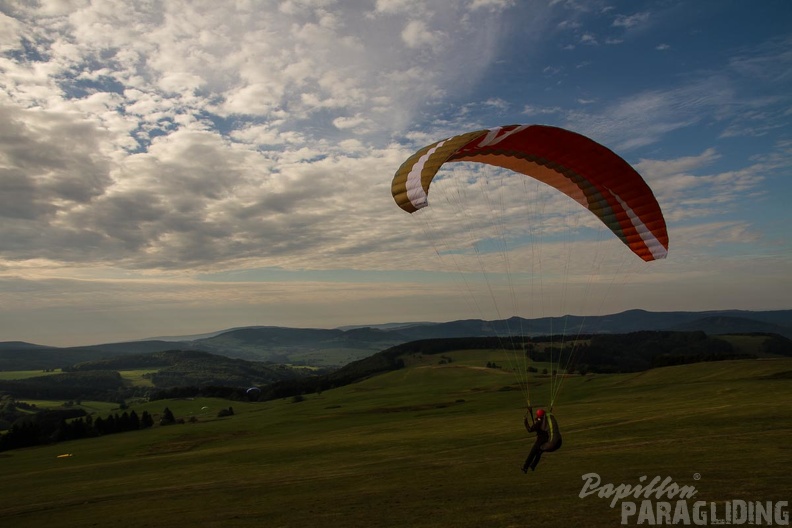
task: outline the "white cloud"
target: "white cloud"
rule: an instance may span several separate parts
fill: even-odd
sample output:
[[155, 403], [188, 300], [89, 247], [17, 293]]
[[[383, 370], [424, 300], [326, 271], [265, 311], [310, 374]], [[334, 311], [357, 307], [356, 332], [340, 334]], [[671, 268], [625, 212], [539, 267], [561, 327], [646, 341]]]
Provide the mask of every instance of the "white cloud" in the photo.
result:
[[492, 98], [487, 100], [482, 103], [486, 106], [494, 108], [501, 110], [506, 110], [510, 106], [508, 102], [500, 98]]
[[484, 8], [491, 9], [504, 9], [515, 5], [517, 0], [473, 0], [470, 4], [471, 10], [475, 10]]
[[707, 169], [722, 157], [713, 149], [709, 149], [698, 155], [668, 160], [642, 160], [635, 164], [635, 168], [642, 174], [649, 183], [662, 206], [667, 220], [678, 223], [694, 219], [700, 222], [707, 218], [724, 215], [730, 210], [735, 210], [749, 197], [758, 198], [763, 192], [762, 187], [767, 169], [757, 164], [738, 170], [709, 173]]
[[613, 23], [613, 27], [620, 27], [630, 29], [643, 25], [650, 19], [650, 12], [640, 12], [630, 15], [617, 15]]
[[438, 44], [442, 40], [443, 35], [432, 32], [424, 21], [420, 20], [411, 20], [405, 26], [401, 34], [402, 39], [409, 48], [418, 48], [426, 46], [431, 47]]
[[3, 13], [0, 13], [0, 52], [11, 50], [18, 48], [20, 44], [21, 34], [23, 27], [17, 20], [8, 16]]
[[406, 13], [413, 12], [426, 4], [423, 0], [377, 0], [376, 3], [375, 10], [380, 13], [386, 13], [390, 14], [397, 13]]
[[[2, 259], [8, 262], [39, 258], [66, 264], [91, 262], [131, 268], [222, 268], [253, 259], [263, 265], [290, 262], [315, 265], [319, 246], [326, 266], [367, 265], [350, 248], [380, 245], [383, 238], [369, 222], [352, 221], [342, 213], [349, 203], [372, 204], [365, 214], [372, 217], [388, 205], [389, 177], [399, 162], [392, 149], [380, 150], [376, 146], [411, 120], [411, 115], [461, 78], [472, 79], [487, 67], [487, 60], [468, 63], [447, 60], [472, 50], [485, 59], [498, 36], [481, 28], [494, 24], [510, 2], [479, 3], [380, 1], [367, 12], [365, 2], [287, 1], [275, 12], [258, 1], [229, 6], [178, 2], [129, 5], [119, 2], [26, 5], [16, 18], [3, 17], [3, 49], [19, 50], [24, 35], [36, 50], [24, 61], [1, 57], [0, 102], [4, 102], [4, 214]], [[466, 20], [467, 9], [477, 9], [476, 25]]]
[[356, 129], [356, 133], [362, 134], [369, 130], [368, 125], [372, 124], [372, 122], [366, 118], [360, 115], [349, 117], [339, 117], [332, 121], [335, 126], [340, 129]]

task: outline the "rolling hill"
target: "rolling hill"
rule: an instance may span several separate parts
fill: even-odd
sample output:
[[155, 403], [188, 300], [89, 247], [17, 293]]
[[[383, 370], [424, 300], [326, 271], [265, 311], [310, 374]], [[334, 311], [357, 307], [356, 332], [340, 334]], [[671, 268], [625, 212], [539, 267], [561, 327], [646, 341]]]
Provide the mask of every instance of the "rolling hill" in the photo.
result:
[[[148, 397], [153, 392], [179, 387], [224, 387], [223, 394], [228, 395], [237, 390], [243, 395], [246, 388], [260, 385], [264, 386], [282, 381], [314, 374], [315, 370], [310, 370], [231, 358], [200, 351], [170, 351], [123, 355], [110, 358], [81, 362], [63, 369], [63, 372], [45, 374], [37, 376], [25, 376], [21, 379], [0, 379], [0, 395], [7, 394], [19, 399], [122, 401], [133, 397]], [[120, 372], [139, 371], [135, 374], [145, 380], [145, 384], [135, 384], [124, 378]]]
[[289, 368], [283, 365], [249, 361], [198, 351], [169, 350], [169, 351], [119, 356], [114, 358], [79, 363], [69, 368], [67, 372], [116, 371], [139, 369], [147, 369], [151, 371], [147, 376], [153, 387], [159, 389], [180, 386], [196, 386], [219, 385], [235, 387], [249, 387], [255, 385], [266, 385], [277, 381], [299, 377], [304, 374], [298, 369]]
[[792, 310], [765, 311], [655, 312], [631, 310], [621, 313], [594, 317], [570, 316], [534, 319], [512, 318], [498, 321], [462, 320], [443, 323], [393, 323], [376, 326], [347, 327], [340, 329], [289, 328], [262, 326], [232, 329], [196, 339], [150, 340], [65, 348], [57, 348], [17, 342], [0, 342], [0, 370], [59, 368], [76, 363], [128, 354], [150, 353], [176, 349], [202, 351], [234, 358], [268, 362], [336, 368], [398, 344], [421, 339], [498, 336], [519, 334], [532, 336], [557, 334], [572, 327], [578, 334], [616, 334], [647, 330], [700, 330], [712, 335], [759, 332], [792, 337]]
[[[404, 367], [297, 401], [289, 398], [266, 402], [233, 402], [234, 416], [217, 417], [230, 402], [211, 398], [181, 399], [143, 403], [130, 410], [151, 413], [156, 423], [166, 407], [183, 423], [2, 453], [0, 516], [14, 528], [38, 527], [54, 521], [69, 527], [205, 526], [242, 528], [263, 526], [408, 526], [418, 528], [538, 525], [550, 528], [620, 526], [622, 507], [596, 495], [580, 497], [585, 475], [595, 473], [606, 483], [636, 485], [643, 476], [667, 478], [681, 486], [694, 486], [698, 493], [686, 505], [703, 500], [710, 516], [712, 503], [722, 519], [724, 501], [773, 502], [788, 500], [792, 454], [789, 449], [792, 385], [782, 374], [792, 371], [792, 360], [746, 360], [667, 367], [636, 374], [591, 375], [569, 379], [556, 411], [564, 438], [562, 450], [545, 456], [535, 472], [524, 475], [519, 469], [532, 441], [522, 427], [525, 400], [520, 392], [502, 390], [515, 380], [507, 371], [479, 368], [482, 358], [477, 351], [448, 351], [451, 362], [441, 364], [427, 356]], [[544, 404], [548, 383], [539, 376], [531, 382], [534, 404]]]

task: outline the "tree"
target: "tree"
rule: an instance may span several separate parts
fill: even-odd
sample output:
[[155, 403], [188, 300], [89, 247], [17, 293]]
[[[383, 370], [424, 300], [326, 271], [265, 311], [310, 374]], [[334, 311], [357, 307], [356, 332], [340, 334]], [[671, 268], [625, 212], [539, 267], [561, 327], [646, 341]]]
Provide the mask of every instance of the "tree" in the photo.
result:
[[143, 411], [140, 421], [140, 428], [149, 428], [151, 427], [155, 424], [151, 415], [148, 411]]
[[792, 356], [792, 342], [791, 340], [779, 335], [770, 335], [761, 345], [762, 352], [766, 354], [773, 355]]
[[132, 410], [129, 415], [129, 430], [137, 430], [141, 428], [141, 424], [140, 419], [136, 412]]
[[113, 434], [117, 432], [118, 424], [116, 419], [116, 415], [109, 414], [106, 418], [104, 422], [102, 434]]
[[40, 445], [41, 429], [38, 423], [35, 423], [31, 420], [24, 420], [19, 423], [13, 424], [10, 430], [4, 434], [0, 436], [0, 451], [33, 446]]
[[176, 420], [171, 410], [166, 407], [163, 412], [163, 415], [160, 420], [160, 425], [168, 425], [175, 424]]
[[125, 432], [131, 430], [131, 426], [129, 414], [128, 412], [124, 411], [120, 417], [116, 414], [117, 424], [117, 432]]

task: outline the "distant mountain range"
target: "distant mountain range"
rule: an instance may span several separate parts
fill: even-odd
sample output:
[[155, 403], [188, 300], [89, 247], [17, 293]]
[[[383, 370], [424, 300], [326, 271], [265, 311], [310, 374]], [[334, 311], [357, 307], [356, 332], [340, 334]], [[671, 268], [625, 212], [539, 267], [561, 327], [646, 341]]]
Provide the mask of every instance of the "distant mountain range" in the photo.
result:
[[562, 334], [619, 334], [645, 330], [702, 331], [710, 335], [741, 333], [770, 333], [792, 338], [792, 310], [760, 311], [656, 312], [632, 310], [604, 316], [571, 316], [530, 319], [515, 317], [506, 320], [486, 321], [474, 319], [439, 323], [425, 322], [401, 323], [328, 329], [314, 329], [261, 326], [237, 328], [195, 336], [169, 337], [139, 341], [64, 348], [50, 347], [22, 342], [0, 342], [0, 370], [47, 369], [122, 355], [177, 350], [194, 350], [235, 358], [276, 363], [334, 367], [341, 366], [396, 345], [421, 339], [480, 337], [522, 334], [532, 336]]

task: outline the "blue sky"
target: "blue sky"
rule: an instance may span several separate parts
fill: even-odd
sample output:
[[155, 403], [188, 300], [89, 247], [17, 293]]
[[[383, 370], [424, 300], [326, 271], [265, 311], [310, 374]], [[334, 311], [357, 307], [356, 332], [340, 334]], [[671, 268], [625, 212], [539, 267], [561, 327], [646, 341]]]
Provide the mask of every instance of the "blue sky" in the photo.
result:
[[[45, 1], [0, 3], [0, 341], [20, 340], [51, 345], [87, 344], [168, 335], [187, 335], [246, 325], [321, 327], [401, 321], [602, 313], [638, 308], [650, 310], [788, 309], [792, 296], [789, 198], [792, 194], [792, 12], [789, 1], [746, 1], [310, 0], [215, 2]], [[617, 255], [624, 249], [607, 238], [593, 249], [591, 220], [574, 210], [576, 239], [562, 257], [556, 239], [532, 234], [556, 232], [565, 203], [534, 186], [519, 197], [508, 181], [503, 196], [511, 242], [534, 240], [508, 248], [511, 281], [505, 295], [526, 300], [520, 305], [505, 303], [494, 312], [471, 300], [483, 283], [470, 249], [498, 246], [482, 227], [494, 212], [472, 207], [466, 220], [451, 220], [439, 206], [434, 212], [441, 242], [458, 260], [439, 262], [424, 223], [395, 207], [388, 188], [396, 168], [417, 148], [456, 133], [514, 123], [541, 123], [569, 128], [605, 144], [635, 166], [651, 186], [665, 214], [671, 241], [668, 258], [643, 270], [632, 261], [585, 270], [599, 252]], [[584, 276], [609, 285], [618, 276], [618, 293], [578, 297]], [[483, 176], [477, 170], [462, 166], [447, 173], [467, 183]], [[527, 221], [516, 215], [519, 203], [546, 203]], [[499, 297], [502, 273], [495, 270], [486, 297]], [[542, 254], [542, 268], [526, 264], [527, 251]], [[527, 282], [541, 282], [541, 291], [524, 289]]]

